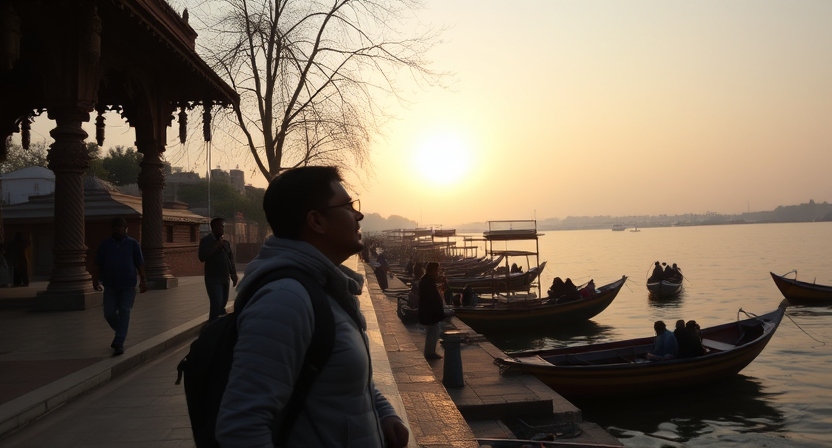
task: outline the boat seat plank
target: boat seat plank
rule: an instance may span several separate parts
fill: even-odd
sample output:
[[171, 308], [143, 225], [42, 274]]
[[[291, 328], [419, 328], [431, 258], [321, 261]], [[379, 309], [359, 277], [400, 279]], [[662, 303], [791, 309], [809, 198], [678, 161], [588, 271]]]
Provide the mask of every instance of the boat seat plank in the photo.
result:
[[737, 346], [730, 344], [714, 340], [708, 339], [702, 339], [702, 343], [704, 347], [721, 351], [727, 351], [732, 349]]

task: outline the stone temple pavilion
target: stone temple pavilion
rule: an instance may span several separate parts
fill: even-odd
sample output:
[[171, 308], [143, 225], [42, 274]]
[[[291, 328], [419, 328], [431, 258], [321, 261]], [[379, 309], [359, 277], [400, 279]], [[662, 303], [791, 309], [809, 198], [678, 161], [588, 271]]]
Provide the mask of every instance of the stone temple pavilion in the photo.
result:
[[[94, 293], [87, 266], [83, 177], [89, 162], [85, 149], [87, 134], [81, 127], [96, 113], [96, 139], [99, 145], [104, 145], [104, 112], [117, 111], [135, 129], [137, 150], [143, 154], [138, 182], [142, 195], [141, 236], [149, 287], [168, 288], [178, 285], [164, 250], [163, 203], [164, 176], [161, 156], [165, 149], [167, 129], [178, 111], [181, 139], [185, 136], [184, 128], [188, 110], [202, 112], [205, 138], [209, 142], [211, 109], [236, 104], [240, 97], [195, 52], [196, 33], [188, 24], [187, 11], [180, 15], [163, 0], [0, 0], [0, 136], [4, 141], [19, 131], [24, 149], [29, 145], [29, 127], [34, 117], [44, 113], [57, 124], [50, 134], [54, 141], [48, 152], [49, 167], [55, 175], [54, 212], [54, 240], [51, 275], [46, 290], [39, 292], [33, 306], [37, 309], [64, 310], [86, 309], [100, 304], [100, 295]], [[6, 145], [0, 145], [0, 161], [6, 158]], [[4, 241], [2, 218], [0, 214], [0, 244]]]

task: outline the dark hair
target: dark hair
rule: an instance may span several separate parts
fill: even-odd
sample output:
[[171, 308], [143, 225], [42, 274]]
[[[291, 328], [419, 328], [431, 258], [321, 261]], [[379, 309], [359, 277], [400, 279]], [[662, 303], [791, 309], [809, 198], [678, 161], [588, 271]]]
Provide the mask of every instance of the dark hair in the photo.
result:
[[127, 223], [125, 219], [121, 217], [116, 217], [111, 219], [111, 227], [115, 228], [116, 227], [123, 226], [127, 227]]
[[216, 222], [221, 221], [225, 222], [224, 218], [217, 216], [219, 217], [215, 217], [210, 220], [210, 226], [213, 227]]
[[296, 240], [300, 239], [301, 233], [307, 214], [311, 211], [325, 207], [327, 203], [335, 194], [331, 186], [332, 181], [343, 181], [338, 168], [333, 166], [307, 166], [288, 170], [275, 177], [270, 183], [264, 195], [263, 206], [267, 221], [276, 237]]

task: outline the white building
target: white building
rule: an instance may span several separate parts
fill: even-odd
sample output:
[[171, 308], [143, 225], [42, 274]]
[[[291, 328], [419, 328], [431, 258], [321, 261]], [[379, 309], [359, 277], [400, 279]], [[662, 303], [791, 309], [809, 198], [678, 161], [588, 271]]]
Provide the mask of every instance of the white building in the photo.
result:
[[0, 175], [0, 182], [2, 182], [2, 203], [9, 205], [16, 204], [28, 201], [30, 196], [34, 196], [45, 195], [53, 193], [55, 188], [55, 177], [53, 172], [49, 169], [37, 166], [32, 166], [8, 173]]

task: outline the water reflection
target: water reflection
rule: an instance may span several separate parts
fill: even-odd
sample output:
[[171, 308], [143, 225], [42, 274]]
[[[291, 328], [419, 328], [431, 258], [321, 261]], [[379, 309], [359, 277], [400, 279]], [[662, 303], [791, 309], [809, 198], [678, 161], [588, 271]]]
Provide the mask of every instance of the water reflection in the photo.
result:
[[767, 393], [757, 380], [743, 375], [738, 375], [723, 381], [659, 396], [645, 396], [574, 399], [573, 403], [581, 409], [585, 420], [594, 422], [608, 429], [614, 436], [625, 439], [644, 434], [654, 438], [683, 443], [692, 440], [702, 441], [710, 435], [715, 437], [727, 428], [736, 433], [776, 433], [784, 428], [785, 418], [781, 411], [771, 406], [775, 394]]
[[659, 308], [666, 308], [670, 309], [677, 308], [681, 308], [684, 302], [685, 293], [684, 287], [679, 293], [673, 296], [667, 296], [661, 297], [648, 292], [648, 302], [652, 307]]
[[832, 315], [832, 306], [823, 307], [804, 305], [789, 305], [787, 312], [787, 315], [793, 317], [815, 317]]
[[545, 329], [532, 329], [515, 331], [504, 333], [489, 333], [485, 335], [489, 341], [503, 351], [537, 350], [595, 343], [607, 341], [614, 335], [614, 327], [606, 325], [601, 325], [589, 320], [572, 325], [553, 327]]

